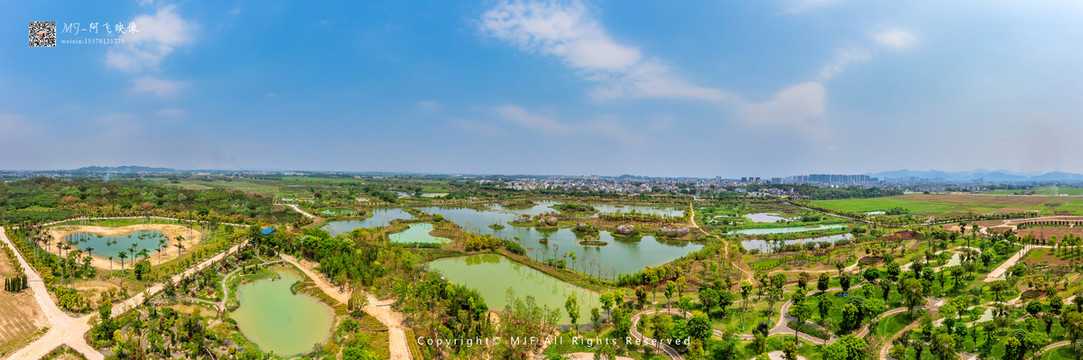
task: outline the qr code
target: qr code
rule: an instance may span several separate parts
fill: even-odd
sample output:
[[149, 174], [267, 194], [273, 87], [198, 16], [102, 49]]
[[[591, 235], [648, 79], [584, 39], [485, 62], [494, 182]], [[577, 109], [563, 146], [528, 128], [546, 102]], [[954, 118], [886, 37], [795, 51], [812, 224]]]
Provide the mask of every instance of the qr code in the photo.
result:
[[47, 21], [33, 22], [29, 22], [29, 47], [56, 47], [56, 21]]

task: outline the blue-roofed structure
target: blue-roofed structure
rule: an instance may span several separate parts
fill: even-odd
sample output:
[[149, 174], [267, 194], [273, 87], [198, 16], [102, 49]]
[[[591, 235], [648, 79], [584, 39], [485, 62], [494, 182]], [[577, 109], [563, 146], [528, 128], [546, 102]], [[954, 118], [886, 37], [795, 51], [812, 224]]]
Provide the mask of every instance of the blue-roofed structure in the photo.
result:
[[276, 229], [272, 227], [267, 227], [269, 228], [264, 228], [262, 231], [262, 235], [269, 235], [273, 233]]

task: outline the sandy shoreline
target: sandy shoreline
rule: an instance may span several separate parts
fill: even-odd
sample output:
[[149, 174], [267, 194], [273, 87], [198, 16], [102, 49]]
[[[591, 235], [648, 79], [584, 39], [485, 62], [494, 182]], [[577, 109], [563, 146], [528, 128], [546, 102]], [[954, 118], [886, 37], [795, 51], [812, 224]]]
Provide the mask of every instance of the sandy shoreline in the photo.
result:
[[[77, 225], [64, 225], [52, 227], [48, 231], [51, 241], [47, 248], [49, 252], [59, 255], [59, 250], [57, 246], [69, 234], [82, 232], [105, 236], [125, 236], [141, 230], [153, 230], [160, 231], [168, 236], [169, 241], [162, 251], [151, 256], [147, 259], [154, 265], [166, 262], [177, 258], [177, 251], [175, 247], [177, 236], [183, 236], [183, 252], [191, 251], [202, 239], [200, 232], [184, 226], [171, 224], [137, 224], [120, 227], [112, 227]], [[120, 269], [121, 263], [118, 258], [110, 262], [108, 258], [92, 253], [91, 266], [101, 269]], [[130, 258], [123, 263], [126, 269], [131, 267], [132, 262]]]

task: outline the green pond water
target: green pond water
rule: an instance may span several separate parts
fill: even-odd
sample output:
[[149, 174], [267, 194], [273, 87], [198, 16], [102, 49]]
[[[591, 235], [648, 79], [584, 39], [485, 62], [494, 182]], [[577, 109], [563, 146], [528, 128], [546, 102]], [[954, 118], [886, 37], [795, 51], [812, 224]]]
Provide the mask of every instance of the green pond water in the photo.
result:
[[429, 269], [439, 271], [448, 281], [476, 289], [482, 296], [491, 310], [503, 311], [507, 304], [506, 297], [507, 289], [512, 288], [517, 298], [524, 298], [528, 295], [533, 296], [538, 305], [560, 310], [561, 316], [560, 324], [570, 324], [570, 319], [563, 307], [569, 295], [575, 294], [580, 307], [580, 315], [578, 321], [581, 325], [590, 321], [590, 309], [596, 307], [601, 308], [597, 293], [566, 283], [535, 269], [512, 261], [503, 256], [495, 254], [481, 254], [466, 256], [437, 259], [428, 264]]
[[307, 296], [293, 294], [290, 289], [300, 276], [291, 271], [279, 271], [281, 278], [274, 280], [262, 280], [246, 283], [237, 288], [237, 294], [240, 305], [231, 315], [246, 338], [258, 346], [263, 352], [272, 352], [281, 356], [289, 356], [308, 352], [312, 350], [314, 345], [325, 341], [329, 336], [333, 320], [333, 312], [329, 307]]
[[342, 220], [329, 222], [321, 228], [326, 230], [333, 236], [351, 231], [358, 228], [371, 228], [389, 226], [392, 220], [401, 219], [411, 219], [415, 217], [399, 208], [391, 209], [377, 209], [371, 210], [373, 214], [370, 218], [355, 220]]
[[[609, 244], [604, 246], [580, 245], [581, 239], [569, 229], [541, 232], [532, 227], [523, 227], [507, 225], [508, 221], [514, 220], [519, 217], [515, 213], [488, 210], [482, 211], [466, 208], [427, 207], [418, 209], [427, 213], [438, 214], [472, 232], [492, 235], [505, 240], [514, 240], [518, 236], [520, 244], [526, 249], [526, 255], [539, 261], [549, 258], [561, 258], [574, 251], [577, 257], [576, 262], [567, 257], [567, 267], [599, 277], [614, 279], [620, 274], [631, 274], [650, 266], [659, 266], [697, 250], [701, 249], [703, 245], [682, 241], [668, 241], [647, 236], [635, 240], [614, 238], [608, 231], [600, 231], [598, 239]], [[500, 230], [489, 228], [494, 222], [507, 226]], [[548, 244], [540, 244], [539, 239], [548, 239]]]
[[130, 260], [132, 254], [128, 250], [135, 244], [135, 253], [137, 257], [141, 250], [145, 250], [150, 254], [157, 254], [161, 239], [168, 245], [169, 237], [158, 230], [140, 230], [124, 236], [106, 236], [83, 232], [72, 233], [64, 237], [64, 241], [85, 252], [88, 248], [93, 248], [92, 254], [104, 257], [113, 256], [115, 260], [119, 261], [119, 253], [126, 252]]
[[419, 223], [415, 224], [411, 224], [407, 230], [397, 233], [391, 234], [389, 237], [391, 242], [400, 243], [446, 243], [452, 241], [449, 239], [430, 235], [429, 232], [433, 231], [433, 226], [429, 223]]

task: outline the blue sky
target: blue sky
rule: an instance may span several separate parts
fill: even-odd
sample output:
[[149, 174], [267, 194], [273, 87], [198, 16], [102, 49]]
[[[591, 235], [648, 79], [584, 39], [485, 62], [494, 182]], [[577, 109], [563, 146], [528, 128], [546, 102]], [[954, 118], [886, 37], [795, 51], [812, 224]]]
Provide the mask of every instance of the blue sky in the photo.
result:
[[[836, 0], [778, 0], [774, 1], [576, 1], [388, 2], [185, 1], [0, 3], [0, 75], [0, 169], [47, 169], [129, 164], [180, 168], [273, 169], [529, 174], [636, 174], [662, 176], [780, 176], [813, 172], [870, 172], [903, 168], [957, 170], [992, 169], [1083, 172], [1083, 100], [1082, 5], [1065, 1], [944, 1], [879, 2]], [[58, 39], [116, 38], [124, 44], [60, 44], [55, 48], [29, 48], [24, 37], [27, 21], [67, 23], [135, 23], [139, 31], [123, 34], [59, 34]]]

